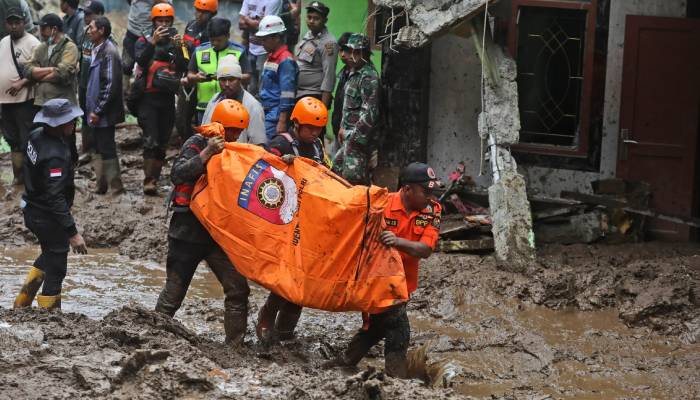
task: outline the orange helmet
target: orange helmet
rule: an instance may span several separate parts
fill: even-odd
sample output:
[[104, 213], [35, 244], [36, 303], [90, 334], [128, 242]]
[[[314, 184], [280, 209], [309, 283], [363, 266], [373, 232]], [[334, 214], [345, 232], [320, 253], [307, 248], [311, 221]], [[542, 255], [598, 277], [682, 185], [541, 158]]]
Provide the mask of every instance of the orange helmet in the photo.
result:
[[175, 11], [172, 5], [165, 3], [160, 3], [153, 6], [151, 11], [151, 15], [150, 19], [153, 20], [158, 17], [170, 17], [175, 18]]
[[210, 12], [212, 13], [216, 13], [218, 9], [218, 0], [195, 0], [194, 3], [194, 7], [197, 9]]
[[229, 99], [225, 99], [217, 104], [212, 114], [211, 121], [221, 123], [226, 128], [234, 128], [247, 129], [249, 122], [249, 113], [243, 105], [237, 101]]
[[322, 101], [312, 97], [304, 97], [297, 102], [291, 114], [291, 120], [300, 125], [311, 125], [319, 127], [325, 127], [328, 120], [328, 110]]

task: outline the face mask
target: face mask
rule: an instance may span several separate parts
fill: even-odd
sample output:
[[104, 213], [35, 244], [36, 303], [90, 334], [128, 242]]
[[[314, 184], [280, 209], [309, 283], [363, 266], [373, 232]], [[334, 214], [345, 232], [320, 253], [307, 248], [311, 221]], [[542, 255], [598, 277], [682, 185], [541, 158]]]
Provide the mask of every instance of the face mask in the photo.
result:
[[45, 41], [47, 44], [48, 45], [50, 46], [54, 44], [54, 40], [53, 37], [55, 32], [53, 28], [52, 28], [51, 32], [49, 36]]

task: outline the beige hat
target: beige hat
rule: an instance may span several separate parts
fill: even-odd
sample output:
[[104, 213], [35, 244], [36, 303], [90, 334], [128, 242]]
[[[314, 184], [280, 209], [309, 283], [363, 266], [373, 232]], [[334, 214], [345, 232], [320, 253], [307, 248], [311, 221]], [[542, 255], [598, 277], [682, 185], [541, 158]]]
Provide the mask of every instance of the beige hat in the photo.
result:
[[217, 79], [229, 77], [230, 78], [242, 78], [242, 70], [238, 60], [234, 55], [230, 54], [222, 58], [219, 62], [217, 73]]

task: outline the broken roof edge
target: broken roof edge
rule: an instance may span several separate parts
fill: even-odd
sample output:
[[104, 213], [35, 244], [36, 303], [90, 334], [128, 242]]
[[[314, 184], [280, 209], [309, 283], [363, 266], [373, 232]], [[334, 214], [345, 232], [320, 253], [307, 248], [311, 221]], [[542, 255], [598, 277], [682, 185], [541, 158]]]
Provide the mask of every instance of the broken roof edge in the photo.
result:
[[399, 46], [409, 48], [417, 48], [425, 46], [433, 39], [449, 31], [456, 26], [471, 19], [482, 12], [487, 2], [491, 5], [499, 0], [375, 0], [374, 2], [377, 7], [393, 9], [397, 8], [405, 10], [408, 14], [410, 24], [401, 28], [395, 38], [389, 39]]

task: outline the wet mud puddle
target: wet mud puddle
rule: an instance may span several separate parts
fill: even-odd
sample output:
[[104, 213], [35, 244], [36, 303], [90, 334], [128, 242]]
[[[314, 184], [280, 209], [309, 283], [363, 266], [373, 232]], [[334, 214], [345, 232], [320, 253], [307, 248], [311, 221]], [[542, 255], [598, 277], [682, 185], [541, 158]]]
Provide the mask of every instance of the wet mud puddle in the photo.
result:
[[[412, 333], [412, 352], [422, 349], [427, 352], [428, 361], [416, 370], [436, 387], [450, 386], [455, 394], [475, 398], [509, 398], [636, 399], [699, 398], [698, 367], [700, 363], [700, 345], [682, 343], [678, 338], [656, 335], [643, 329], [630, 329], [619, 320], [617, 310], [583, 311], [572, 309], [554, 310], [536, 306], [527, 306], [514, 300], [502, 300], [485, 293], [463, 295], [455, 290], [456, 296], [431, 299], [427, 307], [418, 307], [421, 293], [409, 307]], [[154, 262], [133, 260], [109, 250], [91, 249], [88, 256], [70, 255], [63, 295], [63, 311], [81, 313], [96, 321], [131, 302], [148, 309], [153, 309], [165, 279], [165, 266]], [[221, 338], [222, 291], [214, 276], [204, 265], [200, 265], [190, 287], [185, 304], [176, 318], [195, 333]], [[332, 314], [313, 310], [305, 310], [299, 325], [299, 337], [293, 347], [308, 362], [321, 357], [318, 353], [319, 343], [328, 342], [339, 349], [361, 324], [357, 313]], [[0, 305], [9, 309], [29, 268], [39, 253], [37, 246], [23, 249], [0, 250]], [[251, 285], [251, 323], [267, 292]], [[382, 368], [383, 360], [381, 349], [375, 348], [359, 368], [371, 365]]]

